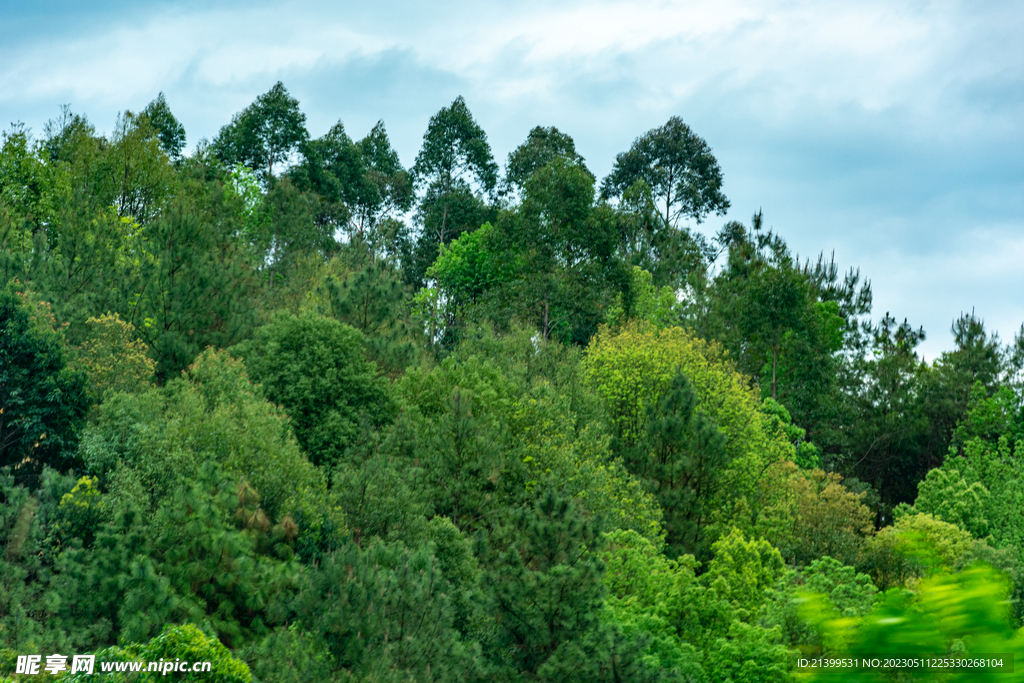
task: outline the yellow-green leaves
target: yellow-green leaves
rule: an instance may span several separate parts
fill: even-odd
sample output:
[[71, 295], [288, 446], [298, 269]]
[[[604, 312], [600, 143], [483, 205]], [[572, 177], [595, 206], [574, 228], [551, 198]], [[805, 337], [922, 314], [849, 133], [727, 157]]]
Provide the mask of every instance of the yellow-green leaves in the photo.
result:
[[134, 326], [124, 321], [116, 314], [108, 314], [87, 319], [89, 333], [83, 344], [74, 349], [74, 366], [85, 371], [89, 379], [89, 388], [94, 402], [99, 403], [106, 396], [116, 391], [131, 393], [145, 390], [152, 386], [156, 363], [148, 355], [149, 347], [134, 335]]

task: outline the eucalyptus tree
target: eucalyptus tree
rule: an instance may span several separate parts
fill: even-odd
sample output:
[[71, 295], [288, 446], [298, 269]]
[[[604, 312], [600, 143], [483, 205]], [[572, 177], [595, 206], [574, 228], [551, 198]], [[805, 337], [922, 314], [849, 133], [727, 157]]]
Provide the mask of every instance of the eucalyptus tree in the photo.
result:
[[248, 107], [234, 116], [230, 124], [224, 126], [213, 141], [214, 152], [221, 161], [229, 165], [240, 163], [261, 173], [268, 183], [274, 176], [274, 165], [287, 163], [309, 137], [305, 127], [305, 115], [300, 111], [298, 101], [289, 94], [280, 80], [268, 92], [261, 95]]

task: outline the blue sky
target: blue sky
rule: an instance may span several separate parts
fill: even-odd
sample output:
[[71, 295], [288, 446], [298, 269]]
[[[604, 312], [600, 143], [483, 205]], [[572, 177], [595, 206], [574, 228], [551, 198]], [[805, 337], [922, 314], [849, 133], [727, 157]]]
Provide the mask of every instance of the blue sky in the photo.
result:
[[1024, 47], [1024, 8], [1018, 0], [841, 2], [720, 0], [547, 3], [524, 1], [483, 8], [470, 2], [407, 3], [234, 2], [38, 2], [32, 5], [0, 1], [0, 125], [21, 120], [38, 133], [64, 102], [88, 116], [100, 131], [110, 131], [118, 111], [140, 109], [161, 91], [186, 128], [190, 149], [202, 137], [211, 138], [237, 112], [280, 79], [303, 106], [311, 135], [318, 136], [340, 119], [353, 137], [360, 137], [382, 118], [404, 163], [411, 166], [430, 115], [463, 94], [501, 162], [534, 125], [553, 125], [573, 136], [582, 155], [600, 178], [637, 136], [678, 114], [711, 145], [722, 167], [732, 208], [725, 218], [713, 217], [699, 228], [712, 234], [725, 220], [747, 221], [758, 208], [801, 256], [834, 251], [841, 267], [856, 266], [874, 285], [876, 319], [886, 312], [926, 328], [928, 338], [921, 348], [930, 359], [951, 346], [950, 322], [971, 309], [1008, 340], [1024, 321]]

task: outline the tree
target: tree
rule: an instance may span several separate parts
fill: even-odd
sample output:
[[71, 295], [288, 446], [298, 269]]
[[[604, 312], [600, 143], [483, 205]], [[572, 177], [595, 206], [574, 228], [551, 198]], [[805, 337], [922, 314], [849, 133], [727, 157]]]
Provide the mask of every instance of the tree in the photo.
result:
[[364, 550], [353, 544], [347, 544], [326, 559], [321, 570], [310, 570], [302, 582], [303, 588], [295, 601], [296, 620], [330, 655], [333, 667], [342, 681], [372, 680], [393, 683], [411, 680], [441, 683], [475, 680], [481, 675], [479, 654], [473, 644], [465, 641], [454, 627], [455, 612], [448, 582], [441, 572], [441, 562], [430, 551], [430, 545], [414, 549], [376, 541]]
[[148, 346], [136, 337], [134, 326], [122, 320], [115, 314], [108, 314], [95, 318], [89, 318], [86, 322], [91, 332], [82, 345], [72, 351], [74, 366], [84, 371], [89, 379], [89, 391], [94, 403], [100, 403], [109, 394], [116, 391], [133, 392], [144, 391], [152, 386], [156, 364], [148, 354]]
[[537, 126], [530, 130], [526, 141], [509, 154], [506, 164], [506, 175], [504, 180], [507, 191], [521, 191], [532, 174], [549, 163], [558, 156], [566, 157], [585, 170], [584, 158], [577, 153], [573, 139], [568, 135], [561, 132], [555, 127], [545, 127]]
[[0, 290], [0, 466], [12, 466], [19, 470], [19, 478], [38, 473], [43, 464], [63, 468], [71, 461], [88, 404], [85, 374], [67, 367], [65, 349], [59, 335], [53, 328], [53, 320], [44, 304], [34, 302], [24, 290], [20, 291], [15, 281]]
[[379, 121], [365, 138], [356, 143], [361, 153], [366, 170], [366, 179], [376, 190], [375, 200], [358, 205], [356, 213], [360, 228], [367, 229], [379, 226], [382, 221], [396, 213], [409, 211], [414, 201], [413, 182], [410, 173], [402, 166], [397, 153], [390, 143], [383, 121]]
[[750, 232], [738, 225], [728, 240], [728, 265], [712, 283], [713, 336], [726, 344], [734, 354], [740, 369], [758, 379], [764, 395], [787, 406], [795, 417], [795, 422], [815, 436], [820, 423], [830, 416], [826, 411], [835, 384], [837, 356], [843, 345], [847, 318], [840, 313], [840, 304], [824, 286], [819, 286], [809, 267], [802, 267], [792, 256], [784, 241], [771, 231], [763, 231], [763, 218], [760, 212], [754, 215]]
[[[238, 342], [250, 333], [254, 320], [250, 301], [254, 287], [250, 270], [231, 233], [235, 227], [229, 218], [224, 224], [217, 224], [215, 210], [199, 211], [182, 196], [147, 231], [146, 254], [140, 265], [136, 291], [127, 290], [121, 303], [125, 319], [136, 327], [140, 336], [151, 348], [157, 363], [157, 377], [164, 382], [188, 366], [203, 348], [210, 345], [222, 348]], [[212, 188], [214, 202], [224, 201], [223, 191]]]
[[[315, 309], [318, 313], [336, 319], [361, 331], [365, 338], [368, 355], [382, 371], [390, 375], [399, 374], [420, 356], [419, 335], [409, 309], [407, 288], [402, 282], [392, 263], [383, 259], [372, 262], [366, 250], [359, 250], [352, 260], [357, 262], [355, 266], [345, 270], [338, 268], [327, 275], [312, 294]], [[340, 259], [331, 265], [340, 266]]]
[[448, 410], [421, 432], [424, 443], [417, 456], [424, 470], [422, 477], [423, 498], [431, 503], [434, 514], [448, 517], [455, 526], [468, 533], [487, 523], [491, 523], [509, 470], [507, 437], [486, 418], [474, 415], [471, 393], [456, 389], [450, 399]]
[[461, 95], [449, 107], [443, 108], [431, 118], [423, 139], [423, 144], [412, 169], [412, 176], [416, 189], [424, 191], [417, 216], [423, 230], [417, 244], [417, 265], [408, 272], [413, 282], [418, 282], [438, 254], [438, 249], [468, 229], [475, 229], [488, 219], [488, 211], [480, 195], [492, 192], [497, 182], [497, 169], [484, 131], [473, 118]]
[[730, 206], [729, 202], [721, 192], [722, 176], [718, 163], [706, 142], [695, 134], [679, 117], [673, 116], [664, 126], [654, 129], [636, 139], [628, 152], [617, 155], [611, 174], [602, 183], [601, 193], [604, 198], [619, 197], [638, 180], [644, 180], [651, 189], [659, 206], [659, 214], [665, 226], [677, 226], [682, 218], [692, 218], [699, 224], [709, 212], [724, 215]]
[[309, 195], [301, 192], [287, 177], [274, 184], [262, 201], [260, 230], [252, 244], [255, 251], [257, 268], [265, 273], [271, 290], [276, 285], [287, 281], [294, 273], [304, 257], [326, 258], [337, 251], [338, 246], [331, 226], [315, 221]]
[[587, 347], [584, 365], [588, 383], [603, 401], [608, 411], [613, 435], [624, 449], [633, 447], [645, 436], [649, 421], [648, 406], [658, 405], [668, 391], [677, 372], [685, 373], [697, 398], [697, 407], [716, 423], [726, 437], [726, 445], [731, 460], [737, 464], [757, 462], [755, 471], [765, 464], [789, 458], [793, 449], [783, 436], [769, 431], [767, 418], [758, 409], [759, 399], [749, 388], [745, 379], [736, 369], [720, 344], [699, 339], [680, 328], [658, 329], [646, 322], [630, 322], [617, 332], [603, 327]]
[[730, 463], [724, 435], [715, 423], [696, 407], [697, 400], [689, 380], [681, 372], [677, 372], [665, 394], [657, 404], [650, 406], [646, 436], [637, 449], [626, 456], [626, 466], [654, 492], [665, 515], [666, 537], [670, 553], [677, 557], [685, 553], [705, 556], [707, 548], [703, 548], [703, 527], [709, 516], [709, 506], [723, 472]]
[[481, 583], [487, 589], [487, 611], [492, 621], [488, 628], [491, 642], [485, 643], [497, 667], [497, 680], [581, 681], [642, 681], [671, 680], [672, 672], [657, 672], [642, 656], [648, 642], [644, 635], [625, 639], [614, 625], [601, 624], [601, 614], [606, 591], [603, 581], [604, 567], [598, 555], [603, 545], [598, 526], [583, 517], [576, 505], [550, 491], [543, 493], [530, 507], [514, 512], [510, 521], [515, 533], [499, 547], [491, 547], [487, 571]]
[[174, 161], [180, 160], [182, 151], [185, 147], [186, 135], [184, 127], [172, 113], [167, 103], [163, 92], [160, 92], [157, 97], [146, 106], [140, 113], [140, 117], [145, 117], [156, 134], [162, 148], [167, 155]]
[[109, 147], [102, 156], [99, 165], [105, 185], [112, 196], [119, 216], [131, 218], [141, 224], [146, 224], [161, 213], [165, 203], [174, 193], [177, 178], [169, 162], [168, 155], [163, 149], [159, 134], [148, 117], [126, 111], [118, 117]]
[[314, 192], [321, 198], [317, 213], [317, 223], [330, 227], [332, 233], [347, 228], [357, 205], [372, 205], [379, 201], [376, 189], [366, 178], [366, 171], [360, 150], [346, 133], [342, 123], [338, 122], [324, 136], [303, 144], [301, 162], [291, 169], [289, 174], [300, 189]]
[[[56, 180], [54, 170], [39, 155], [37, 145], [33, 145], [29, 132], [23, 125], [13, 125], [10, 130], [0, 134], [0, 206], [4, 207], [17, 228], [22, 228], [22, 222], [33, 228], [49, 222], [52, 214], [53, 188]], [[5, 251], [15, 245], [0, 243]], [[23, 245], [20, 250], [26, 250]]]
[[261, 389], [252, 382], [241, 361], [230, 357], [225, 351], [205, 350], [186, 373], [163, 387], [142, 393], [110, 395], [95, 411], [91, 424], [85, 429], [79, 451], [85, 471], [97, 477], [108, 492], [147, 513], [165, 504], [179, 490], [188, 487], [206, 464], [214, 464], [238, 486], [241, 480], [259, 496], [259, 511], [278, 523], [285, 517], [322, 504], [326, 479], [303, 455], [289, 427], [289, 421], [283, 410], [266, 399]]
[[391, 409], [384, 383], [378, 378], [375, 365], [365, 360], [362, 335], [358, 330], [332, 319], [306, 314], [300, 317], [283, 313], [256, 331], [252, 339], [232, 350], [245, 360], [246, 367], [254, 380], [261, 383], [269, 399], [283, 406], [291, 417], [296, 437], [311, 461], [330, 470], [357, 434], [363, 421], [378, 427], [389, 422]]
[[906, 320], [901, 324], [887, 314], [872, 331], [871, 356], [861, 361], [861, 379], [852, 396], [855, 418], [848, 434], [848, 448], [855, 460], [847, 471], [864, 481], [870, 482], [890, 505], [911, 501], [917, 483], [931, 466], [923, 453], [923, 437], [929, 425], [923, 407], [922, 385], [929, 381], [929, 371], [915, 352], [915, 348], [924, 338], [924, 330], [913, 328]]
[[874, 531], [874, 513], [863, 502], [864, 494], [852, 492], [846, 488], [840, 475], [818, 469], [804, 470], [798, 468], [791, 462], [777, 464], [773, 469], [772, 476], [763, 480], [755, 512], [756, 520], [749, 528], [751, 534], [762, 537], [771, 542], [788, 562], [802, 567], [823, 556], [829, 556], [849, 565], [858, 562]]
[[583, 345], [592, 335], [603, 316], [602, 311], [611, 298], [611, 289], [622, 281], [623, 272], [614, 256], [614, 227], [605, 212], [593, 210], [593, 176], [569, 157], [556, 156], [550, 163], [532, 173], [525, 186], [523, 203], [514, 209], [500, 212], [494, 224], [488, 223], [448, 244], [427, 274], [438, 282], [437, 294], [442, 297], [445, 310], [440, 322], [456, 335], [465, 322], [488, 320], [506, 330], [515, 322], [536, 327], [545, 340], [554, 339]]
[[248, 107], [234, 116], [231, 123], [223, 127], [212, 143], [213, 149], [219, 159], [227, 165], [239, 163], [261, 172], [264, 182], [269, 183], [274, 177], [273, 168], [275, 163], [285, 164], [309, 137], [305, 127], [305, 115], [300, 111], [298, 101], [290, 95], [279, 80], [268, 92], [261, 95]]

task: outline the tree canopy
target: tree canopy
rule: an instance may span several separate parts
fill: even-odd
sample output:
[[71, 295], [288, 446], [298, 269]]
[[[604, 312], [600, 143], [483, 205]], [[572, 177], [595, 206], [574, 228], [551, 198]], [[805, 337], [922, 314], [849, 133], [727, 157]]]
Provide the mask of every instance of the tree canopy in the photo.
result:
[[[162, 93], [142, 109], [122, 109], [108, 135], [68, 105], [36, 135], [16, 124], [0, 138], [0, 680], [23, 681], [67, 652], [93, 654], [100, 668], [138, 661], [210, 661], [210, 672], [175, 671], [183, 680], [258, 681], [752, 683], [852, 679], [802, 662], [838, 655], [1020, 655], [1024, 620], [1024, 330], [1005, 342], [973, 310], [953, 319], [951, 350], [926, 361], [911, 310], [873, 315], [871, 282], [827, 253], [801, 260], [762, 213], [703, 232], [693, 227], [730, 208], [712, 147], [677, 117], [637, 138], [598, 183], [567, 131], [535, 125], [500, 169], [483, 125], [460, 96], [431, 117], [412, 167], [405, 167], [382, 122], [360, 132], [340, 121], [311, 135], [297, 100], [279, 82], [193, 150]], [[856, 671], [864, 680], [1004, 680], [1004, 672], [988, 669]], [[155, 680], [156, 673], [99, 670], [112, 680]], [[65, 671], [60, 680], [85, 680], [90, 674]]]

